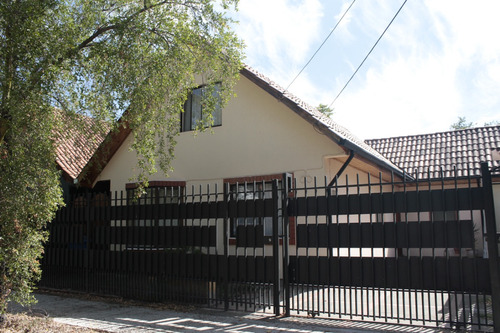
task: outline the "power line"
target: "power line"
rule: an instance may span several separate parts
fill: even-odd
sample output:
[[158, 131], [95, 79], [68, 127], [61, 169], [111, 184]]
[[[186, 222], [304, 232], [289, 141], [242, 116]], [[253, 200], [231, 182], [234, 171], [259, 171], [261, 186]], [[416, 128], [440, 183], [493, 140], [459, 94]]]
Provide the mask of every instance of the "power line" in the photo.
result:
[[357, 0], [353, 0], [349, 6], [344, 12], [340, 19], [339, 20], [327, 36], [322, 43], [314, 53], [307, 63], [304, 66], [291, 82], [286, 88], [284, 92], [282, 93], [285, 93], [305, 69], [310, 63], [323, 46], [333, 33], [336, 29], [352, 6], [356, 1]]
[[400, 12], [408, 0], [405, 0], [394, 16], [385, 29], [379, 37], [368, 53], [360, 64], [347, 82], [342, 89], [337, 95], [334, 100], [330, 103], [329, 108], [331, 108], [338, 98], [343, 92], [357, 73], [377, 45], [386, 32]]

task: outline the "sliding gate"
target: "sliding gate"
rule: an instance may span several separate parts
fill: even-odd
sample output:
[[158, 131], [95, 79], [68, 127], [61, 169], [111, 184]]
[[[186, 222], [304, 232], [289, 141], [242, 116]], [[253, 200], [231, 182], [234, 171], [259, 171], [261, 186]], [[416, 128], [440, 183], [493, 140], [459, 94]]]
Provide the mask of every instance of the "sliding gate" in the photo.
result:
[[490, 275], [498, 274], [496, 240], [488, 245], [486, 222], [493, 220], [493, 226], [487, 231], [495, 233], [492, 207], [488, 208], [488, 193], [478, 180], [470, 178], [421, 182], [394, 179], [387, 181], [346, 177], [334, 185], [314, 183], [284, 175], [282, 179], [262, 182], [225, 184], [222, 190], [215, 186], [153, 188], [137, 200], [132, 193], [88, 195], [76, 198], [58, 213], [56, 219], [49, 225], [50, 235], [42, 265], [41, 287], [70, 290], [103, 295], [112, 295], [154, 302], [184, 302], [225, 309], [268, 312], [279, 314], [414, 325], [487, 329], [493, 326], [493, 309], [499, 300], [491, 296], [497, 285], [491, 283]]
[[[492, 329], [493, 323], [492, 300], [485, 214], [485, 190], [475, 178], [429, 181], [392, 180], [386, 183], [369, 177], [364, 179], [344, 177], [342, 185], [316, 184], [303, 186], [297, 181], [293, 187], [293, 196], [289, 203], [289, 213], [296, 224], [296, 244], [289, 259], [289, 284], [285, 288], [289, 298], [285, 308], [292, 314], [375, 322], [472, 329]], [[492, 237], [494, 244], [493, 249], [497, 246], [496, 237]], [[493, 259], [498, 267], [498, 253]]]

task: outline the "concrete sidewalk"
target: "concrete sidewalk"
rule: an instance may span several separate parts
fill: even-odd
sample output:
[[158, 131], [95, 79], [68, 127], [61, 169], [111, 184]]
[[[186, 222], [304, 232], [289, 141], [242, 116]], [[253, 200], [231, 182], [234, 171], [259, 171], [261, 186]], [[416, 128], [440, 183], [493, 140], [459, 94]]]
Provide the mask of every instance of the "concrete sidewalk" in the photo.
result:
[[[408, 332], [443, 332], [448, 331], [410, 327], [397, 327], [390, 325], [380, 325], [376, 324], [294, 317], [288, 318], [278, 318], [264, 314], [258, 313], [228, 312], [218, 310], [198, 309], [190, 310], [186, 307], [186, 312], [159, 309], [143, 306], [129, 305], [109, 300], [95, 301], [63, 295], [62, 296], [42, 293], [36, 295], [38, 303], [32, 307], [31, 312], [50, 316], [57, 322], [111, 332], [216, 332], [251, 333], [290, 332], [306, 333], [327, 332], [356, 332], [360, 333], [389, 331]], [[21, 307], [17, 305], [11, 305], [8, 312], [28, 312], [30, 309]]]

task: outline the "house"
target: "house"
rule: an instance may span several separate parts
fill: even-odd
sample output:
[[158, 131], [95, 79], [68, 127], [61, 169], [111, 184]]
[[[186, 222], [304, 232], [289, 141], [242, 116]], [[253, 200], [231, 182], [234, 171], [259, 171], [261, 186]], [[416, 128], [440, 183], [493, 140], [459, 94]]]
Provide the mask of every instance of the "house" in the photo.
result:
[[[68, 202], [70, 197], [75, 195], [78, 192], [87, 191], [91, 188], [80, 187], [78, 183], [78, 178], [87, 164], [95, 153], [97, 149], [104, 140], [109, 129], [105, 126], [99, 125], [89, 117], [83, 117], [77, 116], [81, 119], [63, 119], [64, 123], [67, 124], [65, 131], [57, 133], [55, 137], [56, 157], [56, 163], [58, 168], [61, 172], [61, 182], [65, 202]], [[57, 115], [64, 117], [70, 117], [63, 114], [62, 110], [56, 110]], [[93, 190], [102, 191], [110, 190], [99, 186]]]
[[[195, 188], [205, 192], [206, 186], [218, 186], [222, 189], [226, 183], [235, 191], [246, 182], [263, 182], [268, 187], [273, 179], [281, 179], [283, 173], [289, 173], [296, 179], [298, 186], [326, 183], [336, 184], [338, 193], [346, 190], [343, 186], [356, 184], [384, 184], [403, 179], [413, 179], [426, 180], [430, 187], [439, 188], [442, 175], [449, 182], [467, 183], [469, 177], [480, 177], [479, 162], [485, 160], [491, 161], [490, 152], [499, 142], [499, 127], [491, 127], [405, 137], [380, 139], [362, 141], [331, 119], [287, 92], [272, 81], [249, 67], [244, 67], [240, 73], [240, 79], [235, 88], [236, 95], [220, 113], [214, 116], [214, 125], [211, 130], [193, 135], [190, 120], [200, 116], [192, 105], [198, 105], [194, 99], [203, 87], [195, 88], [186, 105], [186, 110], [179, 120], [180, 132], [178, 136], [175, 157], [172, 163], [173, 172], [168, 175], [159, 172], [151, 177], [148, 192], [160, 189], [177, 195], [191, 193]], [[85, 172], [72, 174], [81, 186], [105, 188], [115, 195], [136, 188], [132, 182], [137, 164], [136, 154], [129, 149], [133, 139], [130, 128], [122, 126], [118, 132], [110, 132], [85, 167]], [[476, 231], [481, 229], [481, 213], [477, 211], [417, 213], [376, 215], [372, 214], [356, 216], [359, 222], [378, 221], [428, 221], [452, 219], [469, 219], [474, 221]], [[370, 192], [369, 186], [355, 188], [353, 191]], [[395, 191], [406, 191], [406, 185], [395, 185]], [[265, 234], [270, 234], [270, 226], [265, 226]], [[339, 217], [341, 222], [347, 222], [346, 217]], [[475, 251], [483, 251], [482, 245]], [[455, 164], [457, 169], [453, 177]]]
[[[365, 142], [402, 169], [407, 174], [425, 183], [433, 184], [433, 188], [447, 188], [455, 184], [459, 186], [478, 186], [481, 179], [481, 162], [487, 162], [491, 169], [500, 167], [500, 161], [494, 158], [495, 153], [500, 147], [500, 126], [497, 125], [426, 134], [367, 140]], [[493, 184], [494, 204], [496, 213], [496, 220], [497, 230], [500, 230], [500, 175], [493, 173]], [[476, 238], [483, 238], [484, 235], [479, 235], [484, 219], [479, 211], [471, 212], [462, 211], [458, 212], [459, 219], [473, 218], [476, 232]], [[449, 220], [457, 219], [457, 212], [449, 211], [444, 213]], [[476, 251], [483, 252], [483, 243], [479, 243]], [[427, 216], [419, 220], [428, 220], [432, 218]]]
[[[68, 205], [50, 226], [52, 237], [47, 246], [43, 284], [47, 286], [150, 300], [183, 300], [252, 311], [273, 305], [277, 316], [284, 301], [286, 309], [313, 315], [325, 314], [360, 320], [377, 319], [439, 324], [492, 323], [475, 315], [466, 320], [464, 314], [487, 309], [484, 295], [492, 295], [484, 247], [484, 217], [489, 209], [485, 203], [478, 162], [489, 159], [491, 149], [497, 147], [499, 128], [493, 127], [406, 137], [362, 141], [332, 120], [288, 93], [264, 76], [247, 67], [240, 70], [241, 77], [235, 88], [236, 95], [220, 113], [215, 115], [212, 130], [193, 135], [192, 122], [201, 116], [197, 96], [203, 93], [203, 87], [194, 88], [180, 117], [173, 171], [168, 176], [160, 172], [151, 177], [146, 195], [138, 199], [127, 197], [137, 185], [132, 182], [137, 164], [136, 154], [130, 150], [133, 132], [125, 126], [107, 135], [84, 167], [66, 167], [63, 156], [59, 161], [69, 178], [82, 187], [106, 189], [114, 198], [99, 207]], [[292, 185], [284, 181], [283, 174], [291, 175], [296, 180]], [[419, 309], [408, 317], [404, 309], [414, 309]], [[455, 163], [459, 168], [454, 176], [452, 167]]]
[[500, 161], [492, 159], [492, 153], [500, 147], [500, 126], [481, 127], [427, 134], [396, 137], [388, 138], [365, 140], [367, 144], [401, 168], [408, 174], [415, 178], [423, 180], [432, 180], [441, 178], [456, 179], [462, 180], [466, 177], [481, 177], [480, 162], [488, 162], [492, 168], [500, 166]]

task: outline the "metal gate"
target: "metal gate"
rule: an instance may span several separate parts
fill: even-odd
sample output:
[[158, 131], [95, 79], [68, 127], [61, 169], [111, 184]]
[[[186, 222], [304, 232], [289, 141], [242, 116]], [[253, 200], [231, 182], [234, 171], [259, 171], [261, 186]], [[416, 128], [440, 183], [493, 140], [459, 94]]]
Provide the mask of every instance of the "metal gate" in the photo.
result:
[[[470, 178], [423, 181], [396, 180], [382, 181], [382, 177], [351, 180], [347, 177], [331, 186], [314, 181], [292, 179], [290, 175], [271, 181], [225, 184], [221, 192], [217, 186], [172, 186], [152, 189], [145, 195], [135, 200], [132, 193], [87, 195], [75, 198], [57, 214], [56, 219], [49, 225], [50, 235], [42, 265], [41, 287], [72, 290], [103, 295], [111, 295], [156, 302], [185, 302], [226, 309], [250, 311], [268, 311], [278, 315], [282, 314], [428, 326], [463, 327], [470, 329], [483, 329], [499, 325], [497, 308], [500, 293], [496, 293], [500, 280], [491, 277], [498, 273], [498, 252], [489, 171], [486, 167], [484, 180]], [[495, 241], [486, 243], [486, 236]]]
[[285, 197], [279, 195], [280, 180], [269, 182], [234, 184], [226, 184], [221, 192], [217, 186], [196, 187], [172, 186], [149, 189], [146, 194], [136, 199], [134, 192], [107, 194], [89, 194], [77, 196], [58, 212], [54, 221], [49, 224], [50, 238], [46, 246], [42, 266], [43, 271], [40, 287], [69, 290], [104, 295], [113, 295], [146, 301], [163, 302], [186, 302], [227, 309], [251, 311], [279, 311], [281, 280], [278, 240], [278, 226]]
[[[493, 200], [488, 197], [489, 172], [486, 166], [482, 183], [476, 178], [427, 180], [423, 181], [403, 179], [384, 182], [381, 175], [375, 180], [369, 176], [362, 181], [359, 176], [353, 180], [346, 176], [341, 186], [338, 180], [333, 187], [324, 182], [321, 186], [315, 180], [313, 186], [293, 183], [293, 197], [289, 202], [289, 214], [296, 223], [296, 245], [289, 259], [289, 284], [285, 286], [289, 299], [285, 306], [286, 313], [330, 318], [413, 325], [478, 329], [492, 328], [499, 313], [493, 311], [498, 293], [493, 292], [500, 280], [491, 279], [491, 267], [498, 269], [497, 241], [492, 207], [487, 206]], [[487, 236], [494, 241], [487, 244]]]

